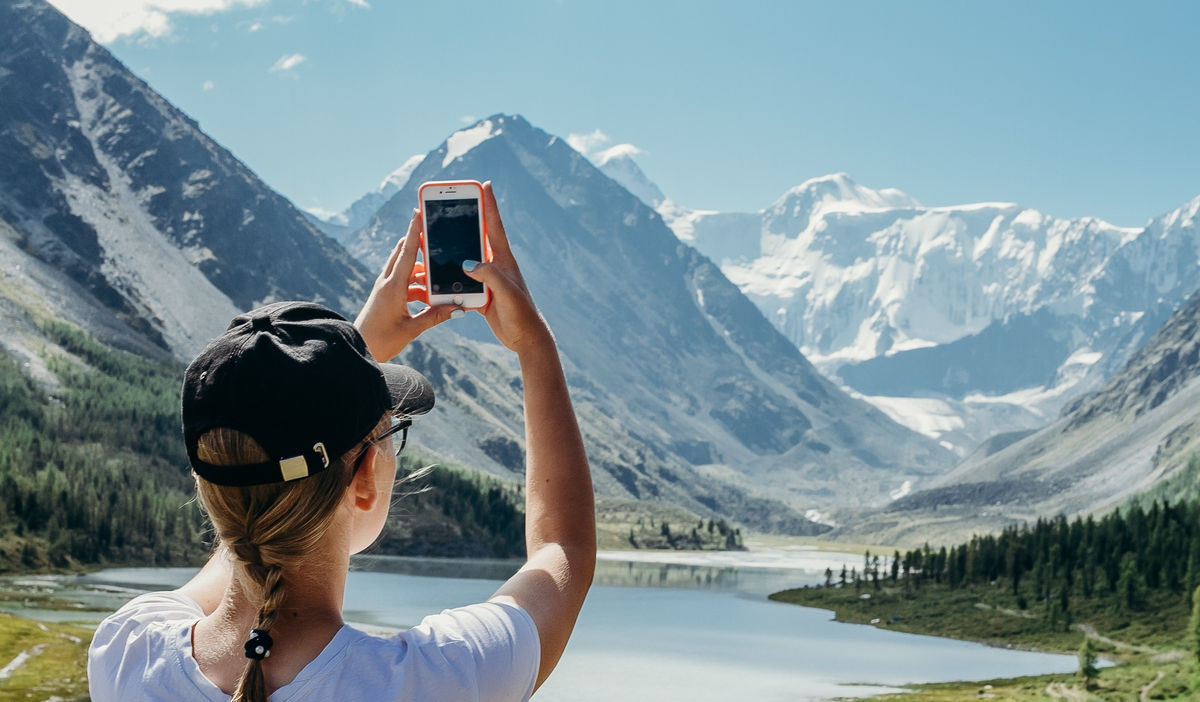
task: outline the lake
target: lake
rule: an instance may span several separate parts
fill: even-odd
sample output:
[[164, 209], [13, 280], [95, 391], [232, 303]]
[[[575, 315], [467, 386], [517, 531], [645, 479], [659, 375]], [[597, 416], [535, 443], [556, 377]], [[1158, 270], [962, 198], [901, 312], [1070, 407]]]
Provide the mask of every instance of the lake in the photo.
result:
[[[542, 702], [732, 700], [798, 701], [869, 695], [917, 682], [987, 679], [1075, 671], [1075, 656], [1022, 652], [832, 621], [831, 612], [768, 601], [765, 595], [783, 588], [821, 582], [826, 566], [837, 572], [843, 562], [860, 566], [861, 557], [796, 547], [744, 552], [700, 553], [603, 552], [595, 582], [570, 644], [556, 671], [534, 698]], [[387, 631], [408, 628], [429, 613], [486, 599], [518, 564], [510, 561], [469, 561], [368, 556], [357, 558], [348, 582], [345, 615], [347, 621]], [[55, 590], [60, 597], [114, 607], [140, 590], [177, 587], [194, 573], [193, 569], [112, 569], [76, 578], [19, 578], [16, 583]], [[41, 612], [44, 617], [80, 619], [81, 612]]]

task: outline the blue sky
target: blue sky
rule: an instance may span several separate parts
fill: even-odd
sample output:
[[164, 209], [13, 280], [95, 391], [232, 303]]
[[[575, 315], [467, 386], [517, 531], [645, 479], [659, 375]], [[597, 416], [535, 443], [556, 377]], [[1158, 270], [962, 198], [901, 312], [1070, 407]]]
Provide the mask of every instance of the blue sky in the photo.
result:
[[928, 205], [1012, 200], [1060, 217], [1097, 216], [1119, 225], [1137, 225], [1200, 195], [1200, 46], [1200, 3], [1010, 2], [699, 2], [532, 0], [497, 2], [420, 3], [367, 0], [189, 0], [203, 15], [169, 11], [182, 0], [106, 0], [101, 12], [92, 0], [52, 0], [95, 33], [111, 51], [277, 189], [302, 207], [343, 208], [413, 154], [429, 151], [467, 120], [499, 112], [524, 114], [532, 123], [563, 137], [600, 130], [615, 143], [632, 143], [642, 151], [636, 160], [669, 197], [690, 208], [757, 210], [807, 178], [843, 170], [868, 187], [898, 187]]

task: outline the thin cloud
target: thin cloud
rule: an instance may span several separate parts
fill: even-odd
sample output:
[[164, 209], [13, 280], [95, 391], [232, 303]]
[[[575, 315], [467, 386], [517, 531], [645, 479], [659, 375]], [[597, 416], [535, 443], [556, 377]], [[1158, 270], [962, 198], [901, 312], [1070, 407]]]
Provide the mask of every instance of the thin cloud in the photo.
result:
[[569, 134], [566, 140], [571, 147], [594, 163], [601, 166], [615, 159], [636, 156], [644, 152], [639, 148], [631, 143], [621, 143], [610, 146], [612, 139], [598, 128], [589, 133], [581, 134]]
[[360, 8], [370, 9], [370, 4], [365, 0], [347, 0], [345, 1]]
[[173, 30], [172, 17], [178, 15], [210, 15], [230, 10], [236, 7], [251, 7], [265, 4], [269, 0], [107, 0], [103, 3], [92, 0], [49, 0], [52, 4], [73, 21], [87, 29], [97, 41], [103, 44], [109, 44], [123, 37], [152, 39], [168, 36]]
[[248, 33], [255, 33], [261, 30], [263, 26], [261, 22], [255, 22], [248, 27]]
[[478, 121], [476, 117], [468, 115], [463, 115], [465, 116], [460, 117], [460, 122], [465, 125], [469, 125], [474, 123]]
[[202, 85], [202, 89], [207, 92], [208, 91], [212, 91], [215, 87], [214, 82], [210, 80], [206, 80]]
[[291, 71], [301, 64], [307, 61], [307, 57], [298, 53], [283, 55], [272, 66], [268, 72], [282, 72], [286, 73]]
[[569, 134], [567, 138], [568, 144], [582, 155], [590, 156], [593, 152], [607, 144], [611, 141], [610, 137], [597, 128], [593, 132], [585, 134]]
[[641, 149], [632, 144], [626, 143], [622, 143], [603, 150], [593, 155], [593, 160], [602, 164], [614, 159], [625, 157], [632, 157], [643, 153]]

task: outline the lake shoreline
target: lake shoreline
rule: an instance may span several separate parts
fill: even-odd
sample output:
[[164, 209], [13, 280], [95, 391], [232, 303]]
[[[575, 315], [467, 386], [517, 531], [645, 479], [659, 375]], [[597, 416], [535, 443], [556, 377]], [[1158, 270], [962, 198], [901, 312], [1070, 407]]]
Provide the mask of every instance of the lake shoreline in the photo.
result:
[[[728, 688], [739, 680], [759, 699], [791, 699], [771, 691], [803, 689], [815, 697], [828, 700], [888, 694], [914, 688], [907, 680], [937, 681], [955, 673], [977, 678], [1067, 669], [1070, 661], [1044, 653], [979, 647], [949, 638], [891, 636], [844, 630], [825, 609], [780, 608], [766, 596], [790, 584], [816, 581], [833, 557], [855, 562], [861, 556], [800, 546], [759, 552], [651, 553], [606, 551], [602, 556], [597, 582], [573, 639], [574, 655], [566, 659], [540, 698], [547, 701], [594, 699], [577, 695], [581, 688], [601, 696], [614, 666], [626, 671], [634, 701], [668, 699], [727, 699]], [[345, 609], [346, 621], [398, 631], [416, 624], [424, 614], [486, 597], [518, 562], [504, 558], [481, 563], [449, 559], [402, 559], [370, 555], [351, 573]], [[96, 621], [139, 590], [174, 588], [191, 576], [188, 568], [140, 568], [81, 573], [8, 576], [8, 582], [26, 580], [25, 592], [44, 591], [43, 603], [55, 607], [52, 597], [68, 601], [77, 594], [107, 603], [94, 611], [67, 611], [67, 618]], [[868, 672], [846, 663], [864, 651], [872, 651], [880, 663]], [[735, 653], [706, 645], [712, 636], [735, 636], [740, 642]], [[63, 623], [59, 620], [29, 610], [26, 623]]]

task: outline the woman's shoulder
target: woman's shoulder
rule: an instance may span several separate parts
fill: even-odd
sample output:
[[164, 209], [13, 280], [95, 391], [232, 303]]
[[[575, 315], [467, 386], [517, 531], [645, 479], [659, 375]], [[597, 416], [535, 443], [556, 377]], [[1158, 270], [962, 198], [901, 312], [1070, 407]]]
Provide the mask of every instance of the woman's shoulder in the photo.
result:
[[[134, 689], [142, 699], [178, 699], [179, 693], [191, 698], [208, 698], [215, 688], [207, 689], [185, 674], [186, 666], [181, 665], [181, 652], [189, 647], [191, 627], [203, 614], [198, 604], [189, 598], [176, 592], [153, 592], [136, 597], [100, 623], [89, 648], [88, 673], [92, 698], [97, 701], [127, 699], [127, 693]], [[140, 686], [145, 680], [155, 680], [158, 696]]]
[[535, 625], [527, 613], [515, 605], [492, 602], [470, 605], [427, 616], [417, 625], [403, 632], [390, 634], [354, 628], [339, 651], [313, 670], [308, 694], [320, 694], [318, 688], [344, 691], [351, 688], [361, 694], [402, 700], [439, 699], [522, 700], [531, 696], [540, 660], [540, 646]]
[[174, 591], [164, 591], [146, 593], [135, 597], [105, 619], [98, 625], [92, 645], [93, 652], [97, 647], [110, 644], [112, 638], [135, 636], [140, 632], [172, 622], [183, 622], [192, 623], [204, 615], [200, 607], [193, 599]]

